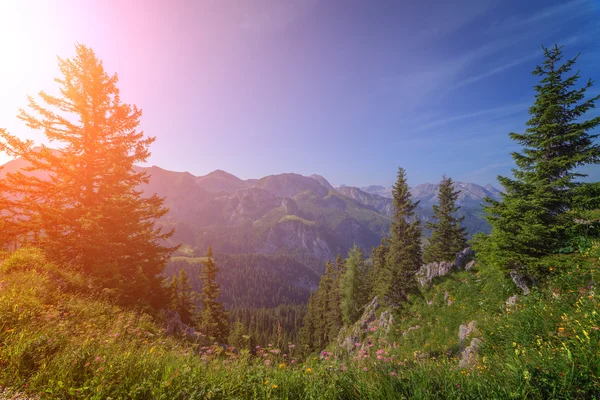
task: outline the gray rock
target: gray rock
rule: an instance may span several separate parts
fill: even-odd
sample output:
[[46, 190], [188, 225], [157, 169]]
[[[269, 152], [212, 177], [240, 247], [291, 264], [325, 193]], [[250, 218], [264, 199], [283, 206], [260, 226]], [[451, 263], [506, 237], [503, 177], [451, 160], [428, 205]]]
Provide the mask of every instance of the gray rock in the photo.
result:
[[471, 339], [470, 345], [463, 350], [461, 354], [461, 358], [459, 362], [459, 368], [466, 368], [474, 366], [477, 362], [477, 356], [482, 343], [482, 340], [478, 338]]
[[448, 306], [451, 306], [453, 303], [452, 298], [451, 300], [450, 295], [448, 291], [445, 291], [444, 296], [444, 302], [446, 302]]
[[194, 328], [190, 327], [182, 322], [180, 317], [178, 313], [172, 310], [168, 309], [165, 313], [166, 331], [167, 334], [176, 334], [181, 335], [185, 337], [190, 340], [198, 339], [200, 335]]
[[476, 328], [476, 321], [474, 320], [465, 325], [464, 324], [459, 327], [459, 332], [458, 336], [459, 342], [459, 348], [463, 348], [464, 343], [468, 336], [474, 332]]
[[382, 313], [381, 314], [379, 318], [379, 328], [385, 331], [385, 333], [388, 333], [394, 322], [393, 314], [392, 314], [391, 310], [387, 310]]
[[465, 269], [466, 271], [470, 271], [474, 266], [476, 262], [474, 261], [476, 260], [472, 260], [470, 261], [466, 264]]
[[376, 320], [375, 312], [379, 307], [378, 297], [376, 295], [371, 302], [366, 306], [362, 316], [360, 320], [361, 322], [361, 327], [364, 329], [368, 329], [369, 325]]
[[509, 297], [506, 302], [506, 309], [508, 310], [510, 308], [514, 307], [516, 304], [517, 299], [517, 295], [512, 295], [514, 296]]
[[517, 287], [522, 290], [524, 295], [528, 295], [530, 292], [530, 290], [528, 286], [528, 281], [526, 277], [520, 273], [514, 270], [509, 272], [510, 276]]
[[453, 264], [449, 262], [434, 262], [427, 264], [423, 265], [415, 275], [417, 279], [422, 287], [432, 282], [434, 278], [448, 275], [451, 272]]
[[465, 248], [465, 249], [458, 253], [454, 262], [454, 267], [457, 271], [458, 270], [464, 269], [468, 262], [472, 260], [474, 256], [474, 254], [473, 250], [469, 247]]
[[[380, 307], [377, 295], [365, 308], [362, 316], [354, 325], [342, 329], [339, 334], [337, 340], [338, 346], [345, 350], [350, 354], [356, 350], [355, 343], [360, 342], [361, 335], [369, 329], [373, 322], [377, 320], [375, 311]], [[390, 311], [385, 311], [380, 317], [379, 321], [381, 326], [382, 320], [386, 330], [389, 329], [393, 323], [393, 317]]]
[[469, 268], [469, 270], [473, 267], [474, 263], [473, 259], [474, 253], [472, 249], [469, 247], [458, 253], [454, 262], [452, 263], [444, 261], [438, 262], [433, 262], [428, 264], [422, 265], [415, 275], [417, 279], [422, 287], [432, 282], [434, 278], [449, 275], [454, 270], [460, 270]]

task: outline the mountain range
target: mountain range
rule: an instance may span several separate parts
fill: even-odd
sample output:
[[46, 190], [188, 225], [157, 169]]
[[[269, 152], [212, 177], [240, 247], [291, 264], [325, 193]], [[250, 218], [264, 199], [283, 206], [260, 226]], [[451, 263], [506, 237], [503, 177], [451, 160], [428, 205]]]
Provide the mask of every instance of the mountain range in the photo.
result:
[[[186, 172], [173, 172], [153, 165], [152, 167], [135, 167], [150, 174], [150, 182], [141, 189], [148, 195], [157, 194], [165, 198], [165, 204], [170, 210], [162, 223], [176, 230], [172, 244], [182, 244], [181, 255], [202, 255], [210, 244], [216, 253], [228, 254], [269, 253], [292, 251], [316, 259], [323, 260], [333, 258], [339, 253], [344, 254], [355, 243], [367, 251], [378, 244], [388, 231], [393, 209], [390, 187], [374, 185], [360, 188], [343, 185], [332, 185], [321, 175], [306, 176], [290, 173], [271, 175], [258, 179], [243, 180], [225, 171], [217, 170], [203, 176], [196, 176]], [[484, 187], [471, 183], [455, 182], [455, 188], [460, 191], [458, 201], [469, 235], [481, 231], [486, 232], [489, 228], [482, 216], [481, 205], [485, 197], [500, 198], [500, 191], [490, 185]], [[419, 201], [418, 214], [424, 223], [432, 217], [432, 205], [437, 202], [438, 185], [426, 183], [411, 188], [413, 199]], [[26, 165], [23, 160], [17, 159], [4, 165], [0, 172], [0, 177], [20, 169]]]

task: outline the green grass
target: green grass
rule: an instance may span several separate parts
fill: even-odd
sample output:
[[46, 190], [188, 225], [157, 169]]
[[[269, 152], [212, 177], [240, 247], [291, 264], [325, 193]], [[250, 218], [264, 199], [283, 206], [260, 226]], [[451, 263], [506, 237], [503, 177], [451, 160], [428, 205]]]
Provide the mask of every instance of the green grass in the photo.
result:
[[[7, 257], [0, 265], [0, 385], [50, 398], [71, 399], [104, 399], [108, 398], [155, 399], [220, 398], [257, 399], [270, 398], [293, 399], [420, 399], [593, 398], [600, 395], [600, 318], [595, 284], [589, 284], [598, 278], [600, 249], [597, 245], [588, 253], [547, 259], [549, 279], [527, 296], [519, 296], [516, 307], [507, 309], [504, 301], [517, 290], [502, 272], [484, 266], [439, 279], [408, 307], [396, 314], [396, 323], [388, 335], [375, 325], [359, 340], [372, 345], [347, 357], [337, 348], [303, 361], [295, 357], [295, 348], [287, 343], [278, 343], [257, 350], [256, 354], [218, 346], [204, 346], [165, 334], [161, 317], [119, 307], [104, 298], [87, 295], [89, 282], [76, 272], [53, 266], [36, 249], [23, 249]], [[458, 366], [458, 326], [477, 320], [477, 331], [472, 335], [483, 339], [484, 344], [474, 367], [463, 369]], [[416, 325], [422, 327], [404, 335], [408, 328]], [[447, 291], [451, 306], [443, 298]]]

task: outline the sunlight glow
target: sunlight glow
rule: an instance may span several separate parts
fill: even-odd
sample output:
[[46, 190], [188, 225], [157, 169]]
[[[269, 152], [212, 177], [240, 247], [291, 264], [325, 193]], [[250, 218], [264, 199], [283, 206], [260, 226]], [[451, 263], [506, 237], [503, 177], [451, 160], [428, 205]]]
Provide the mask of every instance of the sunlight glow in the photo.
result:
[[[57, 76], [56, 60], [57, 50], [53, 45], [59, 37], [60, 27], [60, 19], [56, 20], [51, 2], [40, 2], [13, 0], [2, 0], [0, 4], [0, 78], [2, 90], [0, 90], [0, 127], [5, 128], [15, 135], [32, 139], [38, 143], [42, 140], [42, 135], [28, 129], [16, 117], [19, 107], [27, 106], [27, 95], [36, 95], [41, 89], [47, 89], [53, 78]], [[10, 159], [4, 154], [0, 152], [0, 165]]]

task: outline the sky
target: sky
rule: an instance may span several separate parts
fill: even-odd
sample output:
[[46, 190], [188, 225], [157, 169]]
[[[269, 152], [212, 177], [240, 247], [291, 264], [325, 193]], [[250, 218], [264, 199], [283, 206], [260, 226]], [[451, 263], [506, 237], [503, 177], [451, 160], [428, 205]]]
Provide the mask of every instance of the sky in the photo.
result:
[[[600, 0], [460, 0], [454, 1], [356, 0], [127, 0], [1, 0], [0, 9], [0, 126], [23, 138], [47, 144], [41, 132], [28, 129], [16, 116], [19, 108], [27, 105], [27, 95], [35, 95], [41, 90], [56, 94], [57, 58], [73, 57], [75, 42], [92, 47], [109, 74], [118, 73], [122, 100], [142, 108], [141, 128], [147, 135], [157, 137], [147, 164], [201, 176], [219, 168], [245, 179], [286, 172], [323, 175], [332, 183], [359, 186], [394, 183], [397, 167], [405, 167], [410, 185], [439, 181], [443, 173], [459, 181], [496, 184], [496, 175], [509, 175], [513, 164], [510, 152], [520, 150], [507, 133], [524, 131], [537, 79], [530, 73], [543, 59], [542, 46], [564, 45], [567, 59], [581, 53], [576, 65], [583, 79], [591, 78], [597, 81], [589, 95], [600, 95]], [[599, 166], [585, 168], [590, 180], [600, 180]], [[10, 159], [0, 152], [0, 164]], [[588, 116], [600, 115], [598, 108]]]

